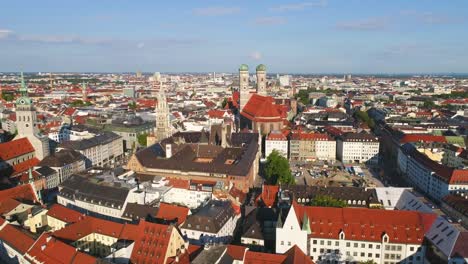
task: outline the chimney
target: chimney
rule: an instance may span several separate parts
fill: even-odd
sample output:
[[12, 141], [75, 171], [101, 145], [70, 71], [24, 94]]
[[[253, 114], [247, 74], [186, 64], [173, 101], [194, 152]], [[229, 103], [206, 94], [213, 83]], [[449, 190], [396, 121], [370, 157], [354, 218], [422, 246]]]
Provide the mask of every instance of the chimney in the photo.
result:
[[41, 251], [44, 251], [46, 247], [45, 243], [44, 245], [41, 246]]
[[170, 144], [166, 144], [165, 150], [166, 152], [166, 158], [171, 158], [172, 156], [172, 145]]
[[46, 238], [46, 241], [47, 243], [50, 242], [50, 241], [52, 237], [50, 236]]

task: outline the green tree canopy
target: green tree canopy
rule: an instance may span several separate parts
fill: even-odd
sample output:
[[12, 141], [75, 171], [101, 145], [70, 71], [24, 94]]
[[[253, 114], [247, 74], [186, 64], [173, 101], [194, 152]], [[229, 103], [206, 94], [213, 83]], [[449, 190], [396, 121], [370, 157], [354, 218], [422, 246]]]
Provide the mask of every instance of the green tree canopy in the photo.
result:
[[365, 123], [369, 126], [369, 128], [373, 129], [375, 126], [375, 121], [371, 118], [369, 116], [367, 112], [358, 110], [360, 111], [358, 111], [355, 112], [355, 118], [356, 118], [361, 121]]
[[137, 137], [138, 144], [141, 146], [147, 146], [147, 138], [148, 134], [146, 133], [141, 133], [143, 134], [138, 134]]
[[288, 160], [285, 157], [281, 156], [277, 150], [273, 150], [271, 154], [267, 158], [265, 169], [265, 175], [266, 179], [269, 184], [273, 184], [275, 185], [279, 183], [284, 184], [294, 184], [295, 180], [291, 173], [291, 172]]
[[14, 100], [14, 95], [9, 93], [2, 93], [2, 98], [5, 100], [9, 102]]
[[338, 207], [343, 208], [341, 207], [346, 207], [347, 205], [346, 201], [341, 200], [333, 198], [333, 197], [325, 195], [318, 195], [320, 196], [316, 196], [310, 203], [310, 205], [314, 206], [331, 207]]
[[222, 108], [224, 109], [226, 106], [228, 102], [228, 99], [226, 98], [225, 97], [222, 103]]
[[128, 108], [132, 110], [134, 110], [138, 107], [137, 106], [136, 102], [129, 102], [128, 104]]

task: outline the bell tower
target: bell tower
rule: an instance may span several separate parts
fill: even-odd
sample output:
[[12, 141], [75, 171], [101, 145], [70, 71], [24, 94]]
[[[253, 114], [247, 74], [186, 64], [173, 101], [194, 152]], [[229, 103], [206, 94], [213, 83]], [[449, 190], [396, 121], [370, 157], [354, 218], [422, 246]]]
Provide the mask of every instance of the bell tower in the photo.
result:
[[257, 86], [257, 94], [264, 96], [268, 95], [267, 94], [266, 87], [266, 66], [263, 64], [261, 64], [256, 67]]
[[31, 99], [28, 95], [28, 89], [25, 83], [23, 73], [21, 73], [21, 84], [19, 90], [21, 95], [16, 101], [16, 124], [18, 133], [16, 138], [22, 138], [26, 137], [34, 147], [36, 153], [36, 157], [41, 160], [50, 154], [48, 137], [41, 135], [36, 125], [36, 121], [37, 117], [35, 108]]
[[239, 69], [239, 82], [240, 102], [240, 109], [238, 110], [242, 111], [243, 108], [247, 103], [250, 98], [249, 87], [249, 69], [247, 65], [246, 64], [242, 64]]

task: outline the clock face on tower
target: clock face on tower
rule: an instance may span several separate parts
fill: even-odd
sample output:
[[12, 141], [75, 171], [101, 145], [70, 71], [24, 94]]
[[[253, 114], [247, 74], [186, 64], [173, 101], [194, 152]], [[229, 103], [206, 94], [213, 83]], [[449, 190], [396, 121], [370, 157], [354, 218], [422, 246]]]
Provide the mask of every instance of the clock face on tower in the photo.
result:
[[20, 104], [24, 104], [22, 105], [26, 104], [26, 101], [23, 99], [21, 99], [20, 102]]

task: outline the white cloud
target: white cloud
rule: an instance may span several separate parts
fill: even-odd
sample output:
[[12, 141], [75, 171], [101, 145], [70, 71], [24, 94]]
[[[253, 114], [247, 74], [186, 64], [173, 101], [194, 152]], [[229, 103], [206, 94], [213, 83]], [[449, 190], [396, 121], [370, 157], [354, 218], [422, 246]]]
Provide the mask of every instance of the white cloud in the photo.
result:
[[319, 1], [307, 2], [296, 3], [281, 5], [270, 8], [271, 11], [285, 12], [288, 11], [301, 11], [306, 9], [307, 8], [319, 7], [320, 8], [326, 7], [328, 3], [326, 0], [317, 0]]
[[6, 38], [14, 33], [10, 30], [4, 29], [0, 29], [0, 39], [5, 38]]
[[137, 44], [137, 48], [140, 49], [142, 49], [145, 45], [145, 43], [143, 42], [141, 42]]
[[287, 22], [286, 18], [282, 17], [260, 17], [255, 20], [255, 24], [260, 25], [279, 25], [286, 24]]
[[255, 51], [250, 54], [250, 58], [256, 60], [260, 60], [262, 58], [262, 54], [258, 51]]
[[229, 15], [234, 14], [240, 12], [240, 8], [236, 7], [206, 7], [202, 8], [197, 8], [193, 9], [193, 13], [196, 15], [201, 16], [218, 16]]
[[363, 31], [373, 31], [382, 30], [388, 27], [388, 19], [384, 18], [370, 18], [370, 19], [354, 21], [349, 21], [341, 22], [337, 23], [336, 28], [342, 30]]

